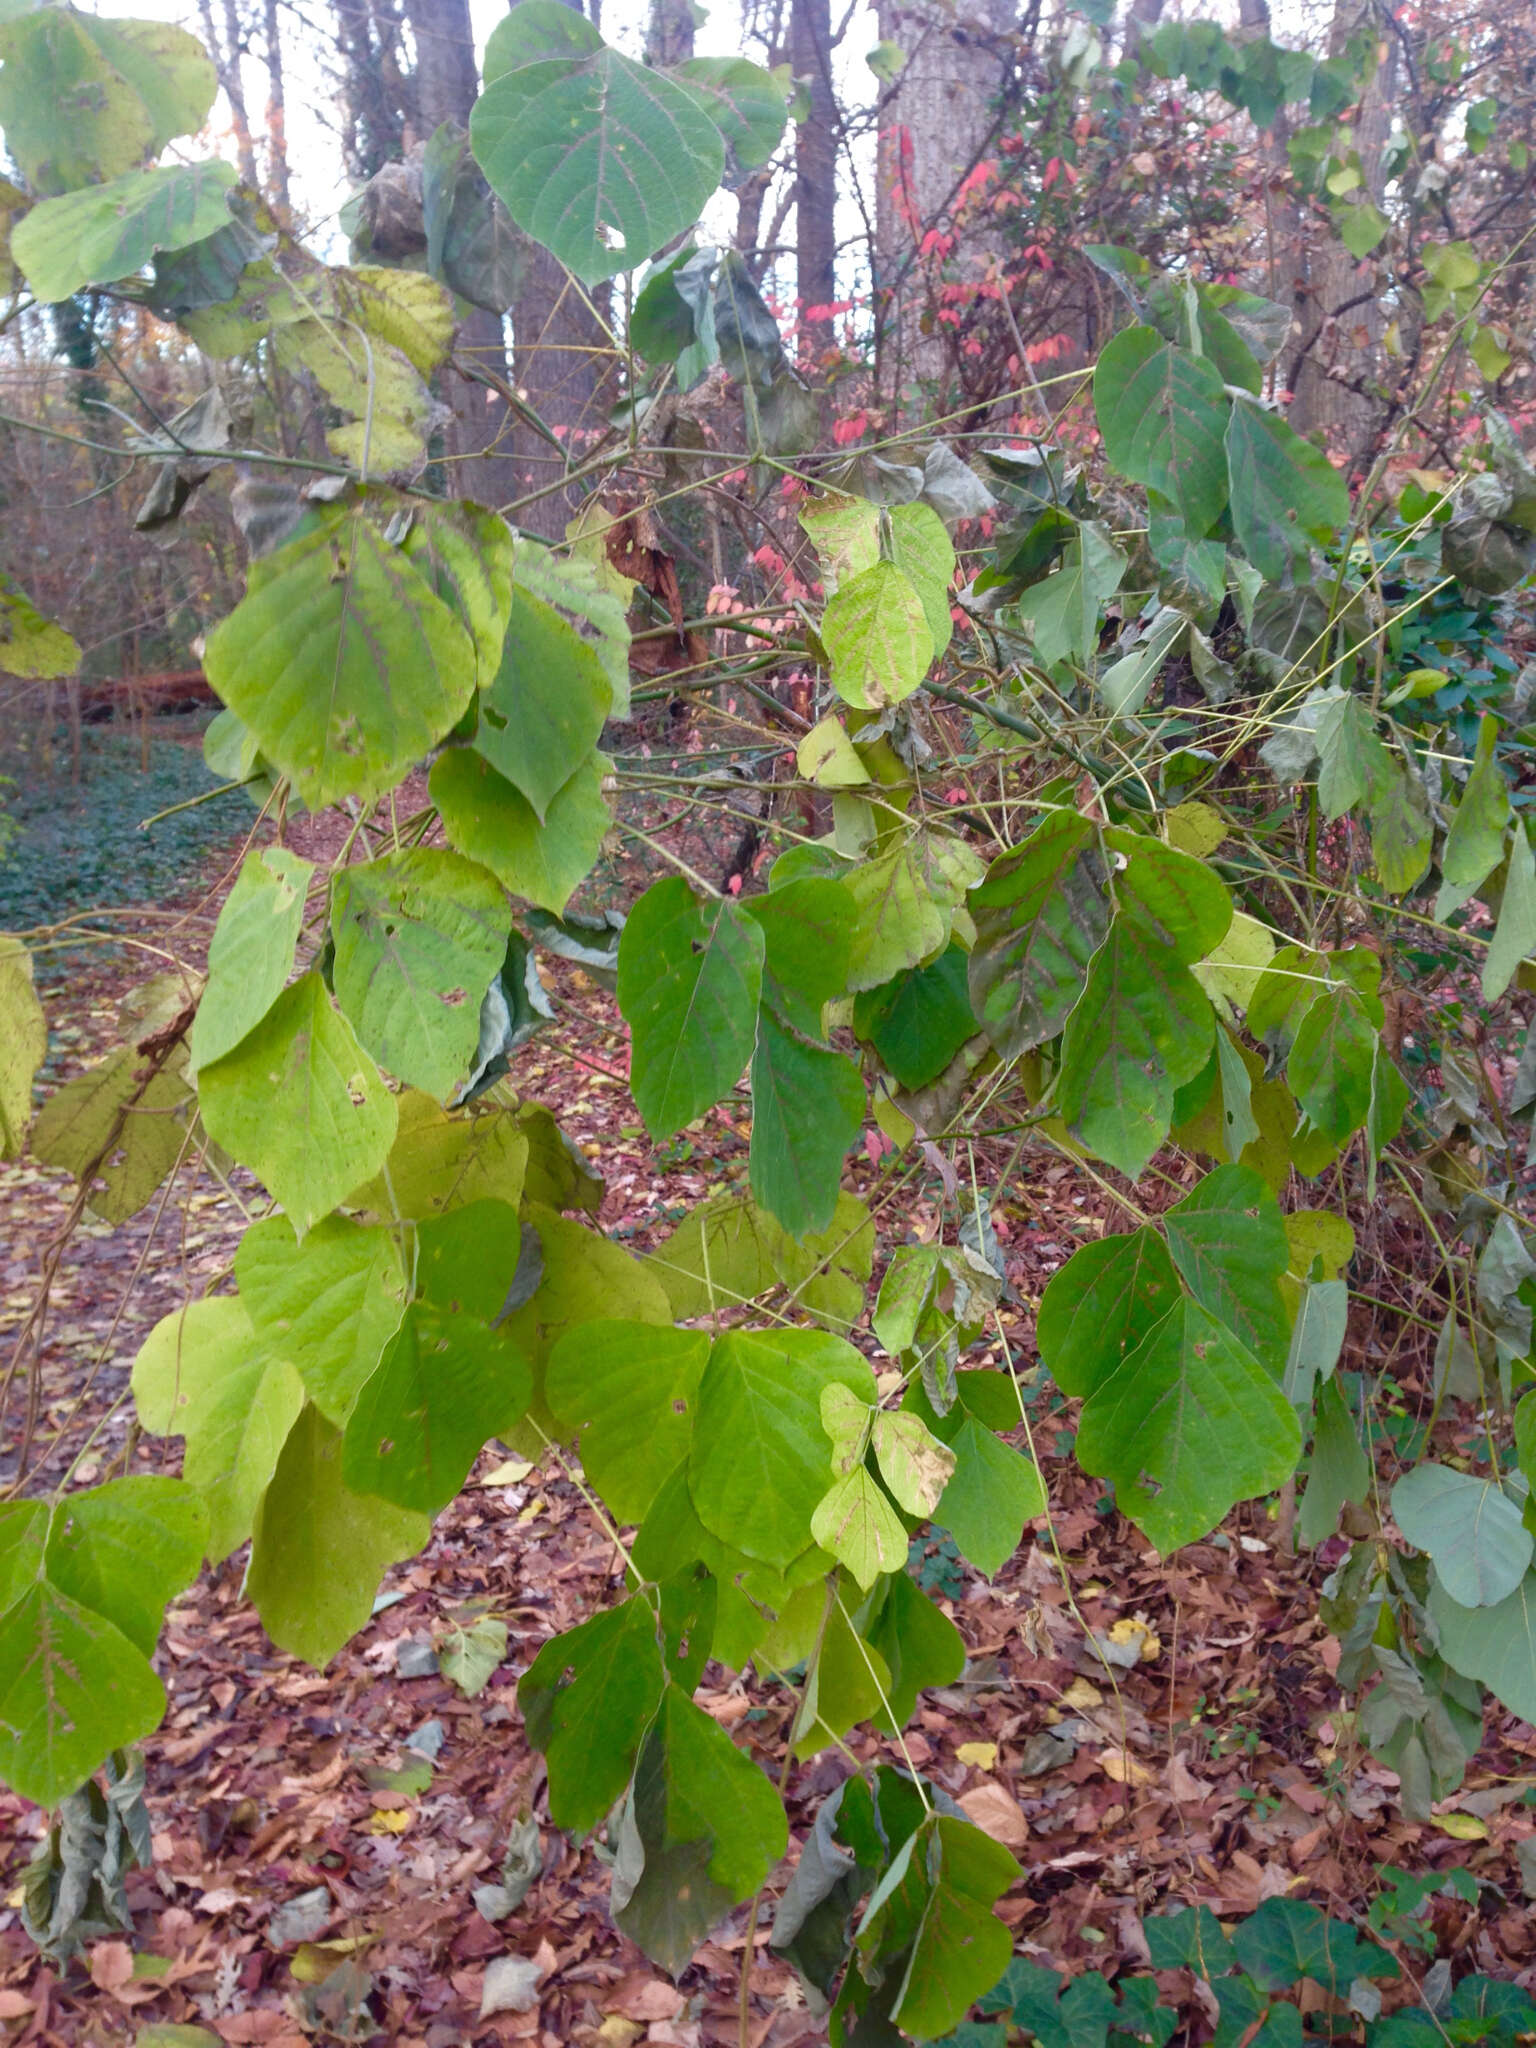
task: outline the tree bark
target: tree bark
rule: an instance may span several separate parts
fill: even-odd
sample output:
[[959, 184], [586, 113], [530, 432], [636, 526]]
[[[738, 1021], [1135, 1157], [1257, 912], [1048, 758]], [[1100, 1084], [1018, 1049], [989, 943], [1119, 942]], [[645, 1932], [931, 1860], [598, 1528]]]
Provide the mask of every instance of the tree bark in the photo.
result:
[[224, 12], [225, 34], [223, 47], [216, 29], [210, 0], [200, 0], [199, 17], [203, 40], [214, 63], [218, 81], [229, 103], [241, 180], [253, 190], [260, 188], [245, 96], [241, 61], [243, 54], [244, 30], [239, 18], [237, 0], [225, 0]]
[[[478, 91], [478, 77], [468, 0], [405, 0], [417, 58], [414, 80], [414, 121], [424, 142], [446, 121], [465, 128]], [[493, 505], [509, 502], [518, 492], [518, 477], [510, 456], [508, 408], [487, 385], [450, 367], [443, 374], [442, 396], [454, 416], [447, 438], [455, 491]], [[500, 315], [478, 308], [470, 312], [456, 331], [454, 357], [476, 363], [504, 382], [506, 378], [505, 327]]]
[[996, 106], [1012, 70], [1015, 0], [879, 0], [879, 33], [902, 50], [906, 61], [881, 106], [879, 134], [876, 295], [881, 324], [881, 389], [897, 396], [910, 375], [935, 384], [944, 380], [948, 355], [922, 252], [925, 235], [945, 222], [965, 176], [984, 154], [996, 124]]
[[268, 161], [270, 188], [281, 217], [286, 221], [291, 217], [289, 173], [286, 143], [286, 110], [284, 71], [277, 0], [264, 0], [264, 35], [269, 85], [266, 113]]
[[[520, 397], [555, 435], [564, 454], [558, 454], [545, 437], [522, 422], [515, 422], [510, 436], [512, 485], [503, 502], [541, 493], [515, 513], [516, 522], [529, 531], [553, 540], [562, 536], [579, 500], [570, 490], [556, 489], [568, 463], [578, 463], [587, 445], [605, 428], [607, 414], [617, 397], [614, 355], [603, 325], [557, 259], [531, 239], [523, 238], [523, 283], [512, 309], [515, 385]], [[596, 22], [599, 1], [563, 0]], [[607, 293], [605, 286], [590, 296], [601, 313]]]
[[828, 305], [836, 298], [836, 215], [838, 108], [833, 88], [831, 66], [832, 34], [830, 0], [792, 0], [790, 36], [792, 74], [809, 85], [810, 111], [795, 131], [797, 255], [797, 293], [802, 321], [809, 308]]

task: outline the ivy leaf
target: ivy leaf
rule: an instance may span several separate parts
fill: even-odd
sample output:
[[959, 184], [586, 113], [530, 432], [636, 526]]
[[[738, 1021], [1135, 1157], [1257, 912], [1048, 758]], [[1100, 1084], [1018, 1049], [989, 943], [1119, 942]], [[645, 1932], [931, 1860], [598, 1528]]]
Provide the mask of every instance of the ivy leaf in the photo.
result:
[[1511, 815], [1508, 784], [1495, 752], [1499, 723], [1491, 716], [1482, 717], [1473, 764], [1449, 828], [1441, 861], [1444, 883], [1434, 913], [1441, 918], [1465, 901], [1486, 879], [1503, 857], [1505, 829]]
[[1054, 1036], [1066, 1021], [1081, 992], [1089, 962], [1103, 943], [1110, 922], [1105, 866], [1095, 825], [1070, 810], [1052, 812], [1021, 846], [995, 860], [969, 900], [977, 934], [969, 965], [970, 1002], [999, 1055], [1013, 1058]]
[[899, 1570], [905, 1564], [908, 1546], [906, 1531], [883, 1489], [861, 1461], [837, 1480], [817, 1504], [810, 1518], [810, 1533], [815, 1542], [844, 1565], [865, 1593], [882, 1574]]
[[1114, 1481], [1120, 1505], [1164, 1554], [1211, 1531], [1237, 1500], [1251, 1498], [1277, 1486], [1294, 1470], [1301, 1447], [1298, 1421], [1276, 1380], [1228, 1330], [1197, 1303], [1186, 1300], [1172, 1310], [1113, 1375], [1100, 1383], [1081, 1411], [1076, 1453], [1085, 1470]]
[[470, 145], [489, 183], [517, 224], [587, 285], [638, 266], [692, 225], [722, 178], [725, 158], [720, 128], [700, 103], [699, 91], [601, 46], [582, 57], [519, 64], [491, 80], [470, 114]]
[[612, 689], [595, 649], [552, 606], [519, 587], [516, 592], [498, 671], [492, 683], [481, 693], [475, 749], [526, 798], [542, 824], [552, 801], [592, 752], [612, 707]]
[[602, 756], [592, 752], [548, 801], [543, 820], [518, 788], [490, 766], [478, 751], [449, 747], [432, 766], [429, 785], [431, 798], [441, 812], [445, 834], [459, 851], [489, 870], [505, 888], [528, 902], [559, 915], [595, 864], [613, 817], [603, 793], [606, 764]]
[[659, 1711], [640, 1748], [631, 1798], [621, 1824], [613, 1888], [613, 1920], [650, 1958], [675, 1975], [682, 1970], [705, 1935], [734, 1906], [755, 1892], [787, 1848], [787, 1823], [782, 1804], [762, 1771], [679, 1686], [667, 1686]]
[[1239, 543], [1254, 566], [1273, 583], [1303, 576], [1310, 543], [1325, 544], [1350, 517], [1348, 484], [1322, 451], [1303, 439], [1277, 415], [1245, 400], [1233, 403], [1225, 435], [1231, 482], [1231, 514]]
[[962, 1554], [987, 1577], [993, 1577], [1017, 1550], [1025, 1522], [1045, 1512], [1047, 1502], [1043, 1480], [1033, 1460], [1005, 1443], [979, 1418], [964, 1413], [947, 1439], [956, 1465], [934, 1512], [935, 1520], [950, 1532]]
[[632, 1031], [631, 1088], [652, 1138], [668, 1138], [716, 1102], [735, 1085], [752, 1054], [765, 946], [762, 927], [726, 899], [701, 904], [680, 876], [654, 883], [630, 913], [619, 948], [618, 991], [620, 1008]]
[[584, 1472], [619, 1524], [642, 1523], [664, 1481], [688, 1456], [698, 1391], [711, 1348], [707, 1332], [601, 1319], [576, 1325], [552, 1348], [546, 1374], [546, 1399], [564, 1434], [576, 1434]]
[[867, 1403], [873, 1400], [873, 1376], [867, 1362], [846, 1342], [829, 1334], [799, 1329], [758, 1332], [730, 1331], [717, 1341], [700, 1387], [689, 1459], [689, 1491], [702, 1524], [721, 1541], [781, 1570], [792, 1562], [809, 1544], [811, 1519], [825, 1493], [830, 1441], [821, 1420], [821, 1393], [828, 1384], [841, 1383]]
[[276, 1467], [280, 1452], [304, 1405], [304, 1385], [294, 1365], [270, 1353], [256, 1335], [242, 1301], [222, 1295], [196, 1302], [157, 1323], [135, 1358], [131, 1380], [140, 1425], [153, 1435], [185, 1437], [183, 1477], [203, 1495], [208, 1511], [207, 1551], [213, 1561], [222, 1561], [250, 1535], [258, 1505]]
[[530, 1742], [545, 1755], [550, 1818], [558, 1826], [577, 1833], [593, 1829], [623, 1792], [641, 1742], [661, 1700], [666, 1681], [658, 1644], [656, 1618], [644, 1596], [639, 1594], [547, 1642], [519, 1681], [518, 1696]]
[[397, 1107], [374, 1063], [361, 1048], [349, 1024], [336, 1011], [319, 973], [312, 971], [290, 986], [234, 1051], [201, 1071], [198, 1103], [210, 1137], [259, 1176], [302, 1233], [382, 1165], [397, 1131]]
[[459, 855], [436, 848], [419, 847], [341, 869], [333, 881], [331, 923], [335, 946], [334, 979], [337, 998], [361, 1040], [392, 1074], [430, 1094], [445, 1098], [469, 1073], [476, 1054], [481, 1004], [506, 955], [510, 921], [503, 889], [485, 869]]
[[[475, 639], [395, 533], [371, 514], [387, 515], [387, 502], [370, 493], [317, 511], [294, 539], [253, 563], [246, 597], [209, 637], [204, 660], [208, 679], [224, 703], [250, 728], [265, 755], [292, 780], [305, 803], [314, 811], [350, 795], [363, 802], [394, 786], [452, 728], [468, 707], [480, 669]], [[510, 605], [511, 534], [501, 522], [488, 522], [478, 540], [488, 582], [504, 605]]]
[[48, 1041], [47, 1021], [34, 989], [31, 954], [19, 941], [0, 933], [0, 1162], [19, 1158], [31, 1116], [33, 1079], [46, 1057]]
[[256, 1514], [246, 1588], [273, 1643], [321, 1670], [370, 1616], [381, 1576], [389, 1565], [422, 1549], [431, 1531], [429, 1518], [347, 1488], [342, 1474], [343, 1436], [310, 1404], [293, 1426]]
[[1176, 508], [1194, 538], [1208, 534], [1228, 500], [1228, 474], [1223, 439], [1231, 409], [1220, 373], [1208, 359], [1162, 341], [1154, 329], [1136, 325], [1115, 336], [1100, 353], [1094, 376], [1094, 402], [1108, 460], [1125, 476], [1156, 491]]
[[[1488, 1003], [1500, 1000], [1523, 961], [1536, 955], [1536, 857], [1522, 822], [1517, 821], [1512, 835], [1498, 923], [1485, 958], [1482, 976], [1482, 994]], [[0, 952], [0, 974], [5, 959]], [[5, 1120], [0, 1108], [0, 1128]]]
[[147, 1657], [107, 1617], [75, 1602], [40, 1576], [0, 1618], [0, 1778], [23, 1798], [49, 1808], [78, 1789], [112, 1751], [153, 1732], [165, 1714], [166, 1694]]
[[809, 1040], [785, 1024], [765, 1004], [760, 1017], [751, 1074], [753, 1112], [749, 1164], [750, 1183], [755, 1200], [793, 1236], [824, 1230], [832, 1221], [839, 1200], [842, 1163], [862, 1128], [866, 1107], [864, 1083], [856, 1066], [844, 1055]]
[[1264, 1991], [1286, 1990], [1302, 1978], [1310, 1978], [1335, 1997], [1345, 1997], [1356, 1978], [1395, 1979], [1402, 1974], [1397, 1959], [1373, 1942], [1363, 1939], [1351, 1924], [1333, 1919], [1316, 1906], [1298, 1900], [1271, 1898], [1239, 1923], [1232, 1938], [1238, 1961]]
[[510, 1339], [467, 1314], [422, 1301], [413, 1303], [357, 1398], [347, 1423], [342, 1456], [342, 1478], [353, 1493], [379, 1496], [400, 1508], [433, 1515], [458, 1494], [479, 1451], [490, 1437], [508, 1434], [526, 1411], [534, 1388], [531, 1367]]
[[197, 1491], [183, 1480], [142, 1474], [111, 1481], [85, 1492], [65, 1496], [55, 1507], [47, 1541], [45, 1572], [54, 1589], [84, 1607], [108, 1617], [146, 1657], [154, 1655], [167, 1602], [197, 1579], [208, 1535], [207, 1511]]
[[273, 846], [249, 853], [222, 908], [209, 945], [208, 977], [191, 1030], [190, 1045], [193, 1067], [208, 1065], [232, 1051], [262, 1019], [282, 992], [292, 971], [313, 865], [283, 847]]
[[381, 1227], [361, 1227], [340, 1217], [325, 1217], [301, 1240], [285, 1216], [264, 1219], [247, 1229], [235, 1254], [235, 1270], [242, 1302], [257, 1340], [276, 1358], [291, 1360], [321, 1414], [339, 1427], [345, 1424], [357, 1394], [400, 1325], [407, 1289], [395, 1236]]
[[1406, 1540], [1431, 1556], [1438, 1581], [1450, 1599], [1465, 1608], [1495, 1607], [1515, 1593], [1536, 1555], [1536, 1543], [1522, 1518], [1521, 1505], [1495, 1481], [1426, 1461], [1403, 1475], [1392, 1489], [1392, 1514]]
[[874, 711], [903, 700], [917, 689], [934, 658], [934, 640], [923, 598], [904, 572], [893, 563], [881, 561], [840, 583], [827, 604], [821, 622], [821, 638], [830, 658], [833, 687], [844, 702], [858, 708]]
[[86, 287], [128, 278], [146, 266], [157, 251], [176, 251], [207, 238], [229, 222], [228, 194], [237, 181], [233, 167], [218, 161], [134, 171], [125, 176], [38, 202], [13, 228], [10, 251], [39, 302], [58, 303]]
[[1217, 1168], [1164, 1217], [1170, 1254], [1197, 1302], [1222, 1321], [1277, 1378], [1285, 1365], [1290, 1343], [1290, 1323], [1277, 1283], [1290, 1265], [1290, 1249], [1278, 1203], [1267, 1184], [1253, 1170], [1234, 1164]]
[[1177, 1275], [1164, 1240], [1155, 1230], [1145, 1227], [1131, 1233], [1100, 1239], [1080, 1246], [1048, 1284], [1041, 1300], [1036, 1333], [1040, 1355], [1055, 1381], [1068, 1396], [1086, 1397], [1112, 1377], [1181, 1298]]

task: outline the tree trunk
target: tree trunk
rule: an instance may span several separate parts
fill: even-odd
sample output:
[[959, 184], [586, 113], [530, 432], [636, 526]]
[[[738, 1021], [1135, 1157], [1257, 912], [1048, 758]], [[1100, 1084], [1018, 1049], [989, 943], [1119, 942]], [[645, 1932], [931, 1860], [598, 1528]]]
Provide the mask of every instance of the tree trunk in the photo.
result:
[[790, 61], [794, 77], [809, 82], [810, 110], [795, 132], [797, 253], [797, 292], [801, 320], [812, 307], [829, 305], [836, 297], [836, 218], [838, 107], [833, 88], [831, 66], [832, 38], [830, 0], [792, 0]]
[[260, 188], [248, 115], [241, 64], [244, 35], [238, 12], [237, 0], [225, 0], [224, 12], [225, 34], [223, 47], [216, 30], [210, 0], [200, 0], [199, 19], [203, 40], [213, 61], [219, 84], [229, 102], [241, 180], [254, 191]]
[[[1354, 465], [1368, 462], [1385, 401], [1374, 398], [1370, 387], [1379, 386], [1387, 313], [1371, 257], [1358, 261], [1333, 231], [1319, 224], [1317, 245], [1305, 287], [1301, 336], [1291, 372], [1291, 422], [1301, 433], [1316, 434]], [[1361, 99], [1354, 134], [1366, 195], [1379, 207], [1384, 195], [1383, 158], [1392, 125], [1397, 84], [1397, 45], [1388, 38]], [[1340, 2], [1331, 39], [1333, 52], [1340, 53], [1364, 17], [1360, 8]]]
[[269, 87], [266, 113], [267, 143], [270, 188], [281, 218], [287, 221], [291, 216], [289, 174], [286, 144], [286, 110], [284, 73], [277, 0], [264, 0], [264, 26]]
[[985, 154], [997, 124], [997, 103], [1012, 69], [1012, 35], [1018, 16], [1013, 0], [879, 0], [879, 34], [902, 49], [906, 60], [881, 106], [879, 136], [876, 298], [881, 327], [880, 381], [883, 392], [896, 397], [912, 374], [933, 384], [944, 381], [948, 355], [923, 249], [924, 238], [947, 219], [965, 176]]
[[[478, 78], [468, 0], [405, 0], [417, 57], [414, 79], [414, 117], [422, 140], [428, 139], [446, 121], [465, 128], [478, 91]], [[508, 503], [518, 492], [518, 479], [508, 450], [508, 410], [487, 385], [450, 367], [443, 374], [442, 395], [454, 416], [447, 438], [455, 491], [493, 505]], [[506, 376], [505, 329], [500, 315], [476, 308], [462, 321], [455, 338], [454, 357], [478, 363], [504, 383]]]
[[652, 0], [645, 47], [645, 61], [653, 67], [666, 68], [688, 61], [694, 56], [695, 22], [690, 0]]
[[[529, 531], [551, 539], [560, 538], [580, 499], [570, 491], [556, 488], [567, 466], [579, 463], [587, 446], [605, 429], [607, 414], [617, 397], [613, 349], [601, 322], [558, 260], [536, 243], [523, 238], [523, 284], [512, 309], [515, 383], [519, 396], [557, 438], [561, 453], [526, 423], [516, 422], [511, 433], [513, 485], [502, 502], [542, 493], [515, 513], [516, 522]], [[599, 312], [606, 306], [606, 286], [590, 295]], [[596, 22], [599, 0], [589, 0], [587, 15]], [[579, 0], [563, 0], [580, 14]]]

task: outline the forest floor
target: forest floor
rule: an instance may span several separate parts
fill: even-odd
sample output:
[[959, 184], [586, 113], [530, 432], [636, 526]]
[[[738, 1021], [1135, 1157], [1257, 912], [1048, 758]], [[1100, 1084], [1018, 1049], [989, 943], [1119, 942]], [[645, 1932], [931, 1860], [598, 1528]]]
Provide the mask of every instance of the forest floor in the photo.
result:
[[[616, 1595], [616, 1554], [567, 1481], [509, 1463], [493, 1447], [420, 1556], [390, 1572], [372, 1621], [323, 1675], [272, 1649], [242, 1592], [239, 1556], [172, 1604], [158, 1661], [171, 1702], [164, 1727], [144, 1745], [155, 1861], [128, 1878], [133, 1935], [100, 1939], [65, 1969], [42, 1963], [19, 1924], [19, 1885], [45, 1816], [0, 1792], [0, 2043], [120, 2043], [157, 2024], [200, 2025], [230, 2044], [382, 2039], [409, 2048], [505, 2041], [778, 2048], [826, 2038], [790, 1971], [766, 1950], [776, 1872], [754, 1934], [745, 2033], [738, 2004], [749, 1911], [737, 1910], [674, 1985], [611, 1926], [603, 1861], [543, 1821], [542, 1769], [516, 1714], [517, 1677], [547, 1638]], [[1227, 1920], [1283, 1893], [1360, 1920], [1388, 1869], [1472, 1873], [1477, 1897], [1435, 1896], [1401, 1954], [1408, 1997], [1432, 1955], [1536, 1983], [1536, 1930], [1514, 1850], [1536, 1823], [1533, 1733], [1490, 1703], [1485, 1745], [1457, 1796], [1427, 1824], [1402, 1818], [1395, 1777], [1361, 1750], [1333, 1675], [1338, 1646], [1318, 1617], [1318, 1593], [1344, 1542], [1290, 1559], [1262, 1511], [1239, 1511], [1212, 1540], [1160, 1559], [1071, 1459], [1071, 1410], [1041, 1388], [1030, 1421], [1052, 1509], [991, 1583], [929, 1543], [919, 1569], [963, 1633], [970, 1657], [959, 1684], [924, 1696], [905, 1740], [909, 1759], [1020, 1857], [1024, 1876], [999, 1907], [1021, 1953], [1068, 1971], [1146, 1966], [1145, 1913], [1202, 1901]], [[238, 1195], [187, 1173], [122, 1229], [85, 1222], [63, 1249], [45, 1328], [33, 1487], [115, 1470], [174, 1470], [173, 1445], [131, 1440], [126, 1378], [140, 1341], [160, 1316], [224, 1282], [244, 1219]], [[608, 1186], [599, 1225], [639, 1251], [745, 1160], [746, 1130], [722, 1108], [684, 1143], [652, 1148], [627, 1096], [625, 1038], [610, 997], [570, 969], [555, 977], [560, 1031], [519, 1054], [513, 1079], [599, 1161]], [[239, 847], [231, 842], [210, 859], [204, 890], [122, 920], [112, 950], [80, 952], [43, 982], [52, 1033], [46, 1088], [70, 1077], [114, 1041], [120, 997], [171, 951], [197, 962]], [[1033, 1368], [1033, 1308], [1050, 1274], [1106, 1223], [1111, 1202], [1027, 1156], [1021, 1179], [993, 1196], [1010, 1289], [1003, 1324], [1017, 1367]], [[73, 1189], [65, 1177], [27, 1162], [0, 1170], [0, 1362], [29, 1312]], [[787, 1691], [708, 1668], [700, 1702], [775, 1774], [794, 1703]], [[432, 1653], [465, 1610], [496, 1613], [510, 1629], [507, 1659], [473, 1700], [436, 1672]], [[543, 1872], [510, 1916], [492, 1923], [471, 1895], [497, 1878], [514, 1824], [528, 1814], [541, 1823]], [[833, 1750], [791, 1771], [786, 1789], [797, 1837], [851, 1764]], [[488, 1972], [505, 1956], [537, 1965], [537, 1995], [527, 2009], [480, 2016]], [[882, 1249], [936, 1230], [938, 1181], [882, 1218]], [[319, 852], [336, 821], [301, 821], [292, 843]], [[1164, 1992], [1189, 2006], [1189, 1980], [1173, 1972]]]

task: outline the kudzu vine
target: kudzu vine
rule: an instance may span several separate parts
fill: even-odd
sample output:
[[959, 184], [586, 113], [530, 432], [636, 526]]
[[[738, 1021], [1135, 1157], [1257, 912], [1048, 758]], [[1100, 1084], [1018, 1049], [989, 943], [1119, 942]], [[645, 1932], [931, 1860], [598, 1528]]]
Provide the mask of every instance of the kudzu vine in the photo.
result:
[[[123, 1221], [189, 1160], [247, 1169], [270, 1199], [240, 1240], [231, 1288], [191, 1302], [152, 1331], [131, 1373], [137, 1424], [182, 1446], [180, 1479], [135, 1474], [0, 1504], [0, 1776], [51, 1807], [162, 1718], [153, 1654], [165, 1606], [203, 1567], [251, 1546], [245, 1587], [274, 1643], [322, 1668], [368, 1620], [382, 1573], [420, 1550], [489, 1439], [568, 1465], [622, 1548], [626, 1597], [543, 1647], [518, 1684], [556, 1826], [610, 1834], [617, 1923], [671, 1971], [786, 1854], [786, 1814], [769, 1778], [692, 1699], [707, 1660], [799, 1678], [790, 1750], [805, 1759], [866, 1723], [900, 1746], [920, 1691], [960, 1675], [960, 1633], [906, 1571], [910, 1539], [933, 1521], [981, 1573], [997, 1573], [1049, 1504], [1023, 1425], [1029, 1359], [965, 1363], [982, 1337], [1001, 1340], [1002, 1267], [981, 1188], [955, 1184], [939, 1242], [881, 1242], [882, 1215], [842, 1181], [871, 1115], [896, 1175], [996, 1134], [1112, 1188], [1134, 1227], [1076, 1249], [1038, 1303], [1038, 1363], [1080, 1407], [1075, 1454], [1160, 1552], [1208, 1534], [1235, 1504], [1285, 1491], [1309, 1453], [1298, 1533], [1316, 1544], [1373, 1491], [1367, 1388], [1345, 1359], [1357, 1213], [1404, 1191], [1447, 1259], [1443, 1377], [1470, 1372], [1490, 1423], [1488, 1470], [1427, 1458], [1375, 1506], [1402, 1540], [1356, 1542], [1326, 1591], [1364, 1731], [1418, 1811], [1453, 1787], [1480, 1736], [1477, 1684], [1536, 1721], [1535, 1529], [1531, 1253], [1519, 1208], [1518, 1117], [1536, 1095], [1530, 1040], [1493, 1142], [1475, 1077], [1430, 1140], [1389, 1019], [1404, 948], [1429, 933], [1474, 964], [1488, 1006], [1536, 989], [1536, 875], [1513, 726], [1485, 715], [1469, 753], [1411, 676], [1384, 690], [1418, 598], [1386, 603], [1393, 564], [1499, 593], [1536, 563], [1536, 472], [1496, 418], [1471, 482], [1388, 507], [1362, 499], [1263, 395], [1284, 310], [1099, 249], [1131, 313], [1094, 368], [1090, 404], [1114, 486], [1099, 502], [1062, 448], [995, 447], [969, 464], [943, 439], [797, 461], [816, 411], [741, 263], [687, 243], [725, 169], [766, 163], [785, 124], [787, 81], [740, 60], [641, 67], [552, 0], [523, 0], [494, 31], [468, 139], [436, 137], [426, 270], [318, 263], [221, 164], [150, 163], [210, 108], [213, 68], [183, 31], [45, 7], [0, 25], [0, 118], [20, 173], [10, 256], [35, 301], [104, 288], [172, 317], [233, 382], [252, 351], [313, 379], [339, 416], [311, 487], [247, 494], [247, 595], [207, 638], [211, 766], [249, 789], [279, 830], [248, 850], [213, 931], [205, 976], [168, 972], [135, 992], [125, 1042], [31, 1111], [47, 1035], [25, 936], [0, 941], [0, 1151], [70, 1170], [80, 1212]], [[776, 635], [823, 683], [794, 777], [831, 831], [771, 834], [765, 890], [716, 893], [689, 869], [653, 883], [620, 921], [570, 911], [613, 822], [606, 727], [629, 714], [629, 596], [589, 516], [553, 549], [490, 510], [419, 489], [459, 295], [495, 303], [493, 269], [453, 270], [493, 216], [540, 238], [584, 285], [651, 263], [627, 330], [649, 390], [687, 392], [718, 363], [740, 390], [755, 461], [794, 479], [823, 594]], [[1011, 1944], [994, 1912], [1018, 1865], [914, 1772], [882, 1763], [833, 1796], [775, 1928], [846, 2036], [864, 2021], [942, 2036], [1004, 1972]], [[516, 1081], [518, 1048], [552, 1020], [539, 956], [572, 959], [616, 987], [644, 1127], [668, 1140], [744, 1086], [752, 1115], [746, 1185], [712, 1194], [642, 1259], [593, 1227], [603, 1183]], [[242, 447], [211, 397], [152, 441], [154, 520]], [[6, 580], [7, 666], [66, 674], [78, 651]], [[329, 868], [282, 843], [288, 811], [345, 802], [356, 826]], [[985, 512], [992, 532], [961, 574], [953, 532]], [[1460, 1127], [1483, 1147], [1475, 1182], [1448, 1170]], [[427, 763], [429, 807], [403, 819], [395, 793]], [[1197, 684], [1193, 710], [1156, 690], [1180, 663]], [[1346, 821], [1348, 862], [1321, 862], [1318, 835]], [[590, 467], [642, 462], [644, 437]]]

